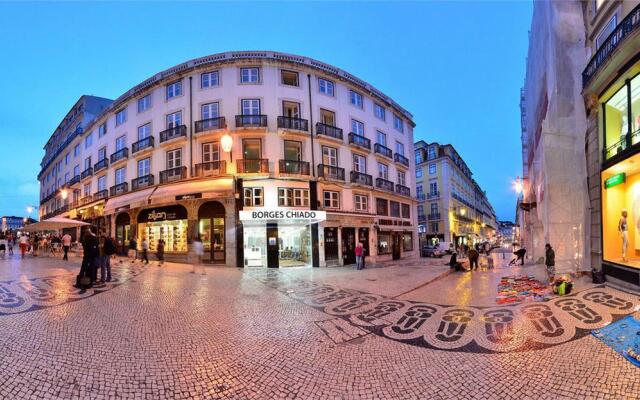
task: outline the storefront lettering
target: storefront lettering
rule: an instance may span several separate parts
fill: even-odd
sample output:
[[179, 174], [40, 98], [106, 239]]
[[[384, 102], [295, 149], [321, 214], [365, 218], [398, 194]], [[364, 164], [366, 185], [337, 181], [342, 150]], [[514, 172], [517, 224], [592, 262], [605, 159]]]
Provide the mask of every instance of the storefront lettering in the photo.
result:
[[240, 220], [252, 220], [256, 221], [265, 220], [306, 220], [321, 221], [326, 220], [326, 212], [322, 211], [306, 210], [297, 210], [275, 209], [269, 209], [265, 210], [240, 211]]
[[150, 221], [165, 220], [172, 220], [177, 218], [176, 213], [158, 212], [154, 210], [152, 210], [148, 215], [148, 220]]

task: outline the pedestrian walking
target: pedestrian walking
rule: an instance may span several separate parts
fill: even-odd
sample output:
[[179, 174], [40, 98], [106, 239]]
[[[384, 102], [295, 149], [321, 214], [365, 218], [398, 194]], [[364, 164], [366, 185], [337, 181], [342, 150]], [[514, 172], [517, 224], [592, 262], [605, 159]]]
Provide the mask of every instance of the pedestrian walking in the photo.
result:
[[72, 239], [68, 232], [62, 237], [63, 251], [64, 254], [62, 259], [68, 261], [68, 253], [70, 249]]
[[23, 233], [20, 237], [19, 240], [19, 245], [21, 253], [21, 258], [25, 259], [25, 255], [29, 246], [29, 239], [27, 235]]
[[129, 240], [128, 253], [128, 257], [133, 260], [131, 262], [135, 262], [137, 258], [137, 243], [134, 237], [130, 237], [132, 238]]
[[142, 254], [141, 261], [143, 261], [147, 264], [149, 264], [148, 255], [148, 253], [149, 245], [147, 240], [146, 237], [143, 237], [141, 245], [142, 247]]
[[191, 273], [196, 273], [196, 266], [200, 266], [202, 270], [202, 275], [207, 274], [202, 263], [204, 252], [204, 246], [198, 234], [195, 238], [192, 244], [194, 256], [193, 271], [192, 269]]
[[[116, 248], [114, 239], [108, 235], [104, 235], [104, 246], [103, 244], [104, 258], [101, 264], [101, 282], [110, 282], [112, 279], [110, 262], [112, 257], [116, 252]], [[104, 276], [106, 272], [106, 277]]]
[[469, 262], [470, 270], [476, 270], [478, 269], [478, 265], [479, 253], [475, 248], [471, 248], [467, 253]]
[[15, 239], [12, 233], [9, 233], [7, 237], [8, 247], [8, 253], [9, 255], [13, 255], [13, 251], [14, 241]]
[[356, 263], [356, 269], [359, 270], [363, 269], [363, 257], [364, 249], [361, 242], [358, 242], [358, 243], [355, 249]]
[[164, 255], [165, 243], [164, 241], [161, 237], [158, 241], [157, 246], [157, 250], [156, 255], [158, 259], [158, 265], [159, 267], [163, 265], [164, 263]]
[[545, 264], [549, 280], [549, 284], [553, 284], [555, 279], [555, 251], [548, 242], [545, 246]]

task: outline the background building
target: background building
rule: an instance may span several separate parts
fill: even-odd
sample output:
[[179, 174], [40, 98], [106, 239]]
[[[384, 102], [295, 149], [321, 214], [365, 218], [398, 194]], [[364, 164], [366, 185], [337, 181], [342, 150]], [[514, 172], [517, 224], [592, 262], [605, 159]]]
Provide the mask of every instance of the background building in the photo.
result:
[[498, 221], [498, 225], [499, 235], [500, 239], [505, 243], [510, 244], [516, 241], [516, 225], [511, 221]]
[[35, 219], [29, 218], [13, 216], [2, 216], [0, 219], [0, 232], [15, 231], [20, 230], [25, 226], [25, 222], [29, 224], [37, 221]]
[[583, 20], [582, 2], [576, 1], [551, 1], [547, 2], [534, 2], [524, 87], [521, 92], [521, 115], [522, 127], [523, 185], [524, 191], [518, 206], [521, 242], [532, 259], [537, 261], [544, 256], [544, 245], [549, 242], [556, 250], [556, 267], [559, 272], [590, 270], [589, 246], [585, 239], [589, 231], [589, 206], [587, 192], [584, 133], [586, 129], [586, 118], [581, 93], [582, 87], [580, 77], [585, 58], [585, 26]]
[[452, 145], [448, 144], [428, 143], [419, 140], [414, 146], [416, 169], [416, 192], [418, 199], [418, 220], [421, 242], [427, 242], [431, 244], [442, 243], [447, 247], [451, 242], [456, 245], [465, 244], [471, 245], [493, 239], [497, 230], [496, 215], [484, 192], [473, 178], [471, 171]]
[[88, 220], [114, 234], [122, 247], [133, 237], [149, 237], [152, 252], [159, 238], [164, 237], [169, 258], [185, 259], [190, 241], [198, 235], [203, 239], [210, 262], [241, 266], [323, 266], [355, 263], [355, 244], [362, 241], [372, 262], [414, 256], [418, 247], [414, 245], [416, 226], [413, 157], [406, 157], [414, 141], [412, 115], [371, 85], [338, 68], [309, 58], [267, 51], [226, 52], [192, 60], [156, 74], [112, 101], [83, 95], [48, 141], [39, 178], [41, 185], [40, 217], [46, 218], [58, 214]]
[[[587, 56], [580, 82], [587, 108], [587, 130], [585, 142], [588, 172], [591, 232], [590, 236], [591, 254], [594, 267], [602, 267], [607, 276], [607, 283], [636, 290], [640, 290], [640, 195], [638, 183], [640, 178], [640, 59], [640, 6], [638, 1], [606, 1], [599, 0], [583, 2], [584, 21], [587, 28]], [[626, 228], [624, 235], [620, 231], [623, 210], [627, 211]]]

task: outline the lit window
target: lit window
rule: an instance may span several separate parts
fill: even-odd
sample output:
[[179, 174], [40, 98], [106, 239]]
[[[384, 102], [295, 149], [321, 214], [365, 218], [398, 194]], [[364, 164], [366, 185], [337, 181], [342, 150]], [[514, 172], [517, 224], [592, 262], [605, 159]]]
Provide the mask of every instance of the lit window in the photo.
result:
[[281, 73], [281, 82], [283, 85], [294, 86], [299, 86], [299, 75], [298, 73], [294, 71], [290, 71], [282, 70]]

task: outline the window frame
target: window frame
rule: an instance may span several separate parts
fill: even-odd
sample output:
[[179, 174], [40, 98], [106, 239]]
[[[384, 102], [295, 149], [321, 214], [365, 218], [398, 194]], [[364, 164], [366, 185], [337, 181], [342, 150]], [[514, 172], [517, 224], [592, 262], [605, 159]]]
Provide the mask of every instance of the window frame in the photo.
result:
[[125, 123], [126, 123], [128, 117], [127, 114], [127, 110], [126, 106], [115, 113], [115, 126], [119, 126]]
[[[261, 77], [262, 73], [261, 75], [260, 67], [256, 66], [248, 66], [244, 67], [239, 67], [239, 84], [244, 85], [260, 84], [262, 82]], [[256, 72], [256, 80], [254, 81], [248, 80], [250, 81], [244, 81], [244, 71], [252, 71], [255, 70]], [[252, 74], [248, 74], [247, 77], [250, 78], [252, 77]]]
[[[380, 104], [376, 102], [374, 102], [374, 116], [379, 119], [383, 121], [386, 121], [386, 111], [385, 107]], [[379, 110], [381, 110], [381, 114], [379, 116], [378, 111]]]
[[[204, 72], [200, 74], [200, 88], [203, 89], [209, 89], [217, 87], [221, 86], [220, 85], [220, 71], [218, 70], [214, 70], [212, 71]], [[215, 74], [216, 78], [216, 83], [215, 85], [211, 85], [211, 78], [212, 74]], [[209, 76], [209, 83], [205, 86], [204, 84], [204, 80], [205, 76]]]
[[[331, 80], [319, 77], [318, 78], [318, 92], [324, 95], [331, 97], [335, 97], [336, 88], [335, 86], [335, 82], [331, 81]], [[327, 93], [329, 88], [330, 88], [331, 93]], [[322, 84], [325, 83], [327, 84]], [[324, 86], [324, 91], [323, 89]]]
[[358, 193], [354, 193], [354, 210], [357, 211], [364, 212], [368, 212], [368, 200], [369, 196], [365, 194]]
[[364, 109], [364, 96], [360, 93], [354, 90], [350, 89], [349, 92], [349, 98], [350, 104], [360, 109]]
[[[250, 187], [243, 187], [243, 205], [246, 207], [264, 207], [264, 189], [262, 186], [258, 187]], [[258, 199], [260, 204], [256, 205], [256, 199]], [[256, 194], [257, 191], [260, 194]], [[251, 193], [248, 196], [247, 193]]]
[[[340, 192], [336, 191], [327, 190], [323, 190], [323, 208], [328, 209], [339, 209], [340, 207]], [[327, 198], [327, 194], [329, 194], [329, 198]], [[338, 203], [335, 206], [334, 203]]]
[[[284, 69], [280, 69], [280, 84], [285, 86], [294, 87], [300, 87], [300, 76], [299, 72], [291, 70]], [[295, 74], [296, 78], [295, 77], [296, 83], [295, 85], [286, 83], [285, 82], [284, 74]]]
[[183, 90], [182, 79], [178, 79], [165, 85], [165, 100], [168, 101], [175, 98], [183, 96], [184, 92]]
[[148, 93], [148, 94], [137, 99], [137, 111], [138, 113], [142, 113], [148, 111], [152, 106], [152, 100], [151, 93]]

